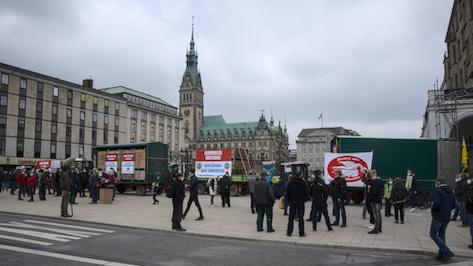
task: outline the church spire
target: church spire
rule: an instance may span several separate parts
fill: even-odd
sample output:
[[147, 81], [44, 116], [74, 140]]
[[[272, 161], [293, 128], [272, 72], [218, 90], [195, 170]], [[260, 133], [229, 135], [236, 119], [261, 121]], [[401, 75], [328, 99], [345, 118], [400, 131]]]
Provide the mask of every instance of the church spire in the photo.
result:
[[200, 74], [199, 73], [197, 65], [198, 65], [198, 56], [195, 48], [194, 33], [194, 15], [192, 18], [192, 25], [191, 38], [189, 48], [186, 55], [187, 58], [186, 63], [186, 69], [184, 75], [184, 81], [187, 77], [191, 82], [193, 86], [201, 86]]

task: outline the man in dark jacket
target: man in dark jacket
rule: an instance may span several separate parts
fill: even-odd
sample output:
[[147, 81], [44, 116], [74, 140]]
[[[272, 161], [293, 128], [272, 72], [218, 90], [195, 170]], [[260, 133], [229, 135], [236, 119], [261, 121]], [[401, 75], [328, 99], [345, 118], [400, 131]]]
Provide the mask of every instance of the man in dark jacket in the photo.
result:
[[80, 182], [79, 171], [76, 167], [75, 169], [71, 169], [70, 174], [71, 187], [70, 196], [70, 203], [73, 204], [79, 204], [76, 202], [76, 198], [78, 191], [79, 193]]
[[230, 200], [230, 192], [231, 182], [232, 182], [228, 172], [225, 173], [225, 174], [219, 182], [218, 181], [219, 192], [221, 196], [222, 203], [222, 207], [226, 207], [225, 206], [226, 203], [228, 207], [231, 207]]
[[203, 214], [198, 198], [198, 180], [194, 173], [194, 170], [190, 170], [191, 178], [190, 176], [189, 190], [190, 194], [186, 209], [182, 217], [183, 221], [184, 220], [193, 202], [194, 202], [199, 212], [199, 217], [195, 220], [199, 221], [204, 219]]
[[382, 222], [381, 209], [382, 201], [384, 194], [384, 185], [382, 179], [378, 175], [376, 170], [371, 170], [371, 181], [370, 186], [368, 192], [368, 201], [371, 202], [371, 206], [373, 213], [375, 225], [373, 229], [367, 233], [372, 234], [377, 234], [382, 232]]
[[255, 208], [254, 195], [254, 191], [255, 183], [257, 182], [257, 178], [253, 170], [251, 170], [248, 178], [248, 182], [250, 193], [250, 208], [252, 213], [255, 213]]
[[459, 180], [456, 185], [455, 192], [455, 196], [457, 201], [457, 205], [460, 216], [462, 222], [462, 226], [468, 226], [468, 219], [466, 213], [465, 205], [467, 189], [468, 187], [467, 180], [467, 176], [464, 174], [460, 174], [458, 178], [459, 178]]
[[91, 200], [90, 204], [97, 204], [98, 198], [98, 189], [97, 185], [98, 179], [98, 170], [95, 168], [90, 172], [88, 182], [88, 186], [90, 193], [92, 199]]
[[346, 181], [342, 174], [341, 170], [337, 169], [334, 172], [335, 178], [332, 182], [332, 191], [334, 200], [336, 221], [331, 226], [338, 226], [340, 222], [340, 216], [341, 214], [342, 222], [341, 227], [346, 227], [347, 219], [346, 221], [345, 201], [347, 196], [346, 187]]
[[447, 247], [445, 234], [449, 222], [452, 209], [454, 209], [456, 204], [454, 194], [450, 187], [446, 184], [443, 178], [439, 177], [436, 181], [436, 188], [432, 194], [432, 204], [431, 211], [432, 219], [430, 231], [430, 235], [433, 240], [437, 245], [439, 247], [439, 251], [436, 259], [446, 263], [450, 258], [454, 256], [453, 252]]
[[318, 213], [323, 214], [324, 218], [328, 231], [332, 231], [333, 230], [330, 223], [330, 219], [328, 213], [326, 200], [327, 200], [329, 194], [328, 187], [325, 183], [321, 178], [323, 174], [319, 169], [314, 172], [314, 179], [310, 190], [310, 194], [312, 197], [312, 215], [311, 220], [313, 224], [313, 231], [317, 231], [317, 221], [318, 221], [317, 217]]
[[472, 179], [467, 178], [467, 186], [465, 192], [466, 196], [465, 197], [465, 206], [469, 224], [470, 232], [470, 236], [472, 240], [472, 245], [471, 243], [468, 247], [473, 250], [473, 184]]
[[57, 173], [57, 178], [59, 178], [60, 186], [62, 191], [61, 212], [61, 217], [67, 218], [72, 216], [68, 213], [68, 206], [70, 199], [70, 187], [71, 187], [69, 174], [69, 170], [67, 166], [68, 165], [63, 165], [61, 168], [60, 172]]
[[306, 236], [304, 228], [304, 220], [305, 202], [308, 198], [308, 189], [307, 185], [303, 179], [299, 176], [295, 176], [297, 177], [291, 179], [288, 184], [286, 194], [286, 198], [289, 202], [290, 209], [289, 214], [289, 218], [287, 232], [287, 236], [291, 236], [293, 231], [294, 221], [297, 212], [298, 217], [299, 227], [299, 236], [304, 237]]
[[183, 181], [183, 176], [179, 172], [176, 176], [174, 183], [172, 185], [172, 192], [171, 190], [173, 207], [172, 222], [172, 229], [178, 231], [185, 231], [185, 229], [181, 227], [181, 223], [183, 206], [183, 201], [185, 197], [185, 185]]
[[275, 201], [275, 197], [271, 185], [269, 185], [266, 179], [266, 173], [263, 172], [260, 179], [254, 183], [254, 192], [253, 194], [256, 207], [257, 217], [257, 231], [259, 232], [263, 231], [263, 220], [266, 213], [267, 228], [267, 232], [270, 233], [275, 231], [272, 226], [273, 210], [273, 206]]

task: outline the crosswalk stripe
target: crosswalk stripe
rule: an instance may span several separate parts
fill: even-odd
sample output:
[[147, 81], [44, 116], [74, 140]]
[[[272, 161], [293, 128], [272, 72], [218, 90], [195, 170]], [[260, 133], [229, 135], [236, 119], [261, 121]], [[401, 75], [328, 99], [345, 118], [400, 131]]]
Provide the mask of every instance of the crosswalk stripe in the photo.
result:
[[51, 233], [47, 233], [36, 231], [20, 229], [12, 228], [4, 228], [0, 227], [0, 231], [1, 231], [20, 234], [26, 235], [34, 237], [42, 238], [50, 240], [52, 240], [60, 242], [68, 242], [71, 240], [77, 240], [82, 239], [79, 237], [56, 234]]
[[40, 224], [49, 225], [59, 226], [68, 228], [72, 228], [85, 230], [92, 231], [107, 233], [114, 233], [115, 231], [103, 229], [88, 227], [71, 225], [58, 223], [48, 222], [33, 220], [23, 220], [24, 222]]
[[4, 235], [0, 234], [0, 238], [5, 239], [22, 242], [39, 245], [44, 246], [50, 246], [54, 244], [49, 242], [40, 241], [24, 238], [17, 237], [6, 235]]
[[10, 222], [8, 223], [0, 223], [0, 225], [11, 227], [25, 228], [30, 229], [35, 229], [47, 231], [51, 231], [57, 233], [65, 234], [83, 238], [88, 238], [92, 236], [96, 236], [103, 235], [100, 233], [78, 231], [62, 229], [53, 228], [45, 227], [34, 225], [18, 222]]
[[117, 262], [102, 260], [84, 257], [69, 255], [61, 253], [57, 253], [24, 248], [20, 247], [3, 245], [0, 244], [0, 249], [8, 250], [13, 251], [25, 253], [32, 255], [46, 256], [66, 260], [81, 262], [98, 265], [117, 266], [137, 266], [137, 265], [121, 263]]

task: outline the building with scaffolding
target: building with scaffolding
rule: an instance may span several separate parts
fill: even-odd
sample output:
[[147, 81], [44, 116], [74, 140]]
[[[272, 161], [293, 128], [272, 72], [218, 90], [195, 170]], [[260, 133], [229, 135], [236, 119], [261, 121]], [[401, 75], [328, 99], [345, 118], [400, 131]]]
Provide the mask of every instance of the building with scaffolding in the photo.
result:
[[[473, 48], [473, 1], [455, 0], [453, 6], [445, 41], [447, 48], [443, 61], [445, 72], [443, 80], [440, 86], [436, 86], [433, 90], [428, 90], [428, 100], [423, 123], [421, 137], [426, 138], [444, 140], [451, 140], [457, 142], [459, 147], [462, 139], [465, 139], [470, 153], [470, 170], [471, 168], [471, 151], [473, 143]], [[455, 150], [451, 156], [458, 156], [459, 161], [459, 152]]]

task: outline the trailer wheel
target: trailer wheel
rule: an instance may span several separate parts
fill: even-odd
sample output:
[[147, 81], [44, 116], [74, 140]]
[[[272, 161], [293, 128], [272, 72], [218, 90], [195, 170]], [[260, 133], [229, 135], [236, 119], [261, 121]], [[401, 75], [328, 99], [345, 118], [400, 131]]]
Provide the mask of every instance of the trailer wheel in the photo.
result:
[[362, 191], [352, 191], [354, 192], [350, 193], [351, 198], [353, 202], [357, 204], [361, 204], [363, 202], [364, 198], [364, 192]]
[[127, 187], [127, 185], [125, 184], [118, 184], [117, 187], [118, 192], [121, 194], [122, 194], [126, 191]]
[[206, 190], [206, 186], [203, 184], [198, 184], [198, 194], [205, 194]]
[[230, 188], [230, 195], [233, 196], [238, 196], [239, 194], [239, 189], [238, 185], [233, 184]]
[[145, 196], [146, 194], [146, 186], [144, 185], [139, 185], [136, 187], [136, 191], [137, 195], [141, 196]]
[[242, 187], [240, 190], [240, 194], [244, 196], [248, 194], [249, 192], [249, 188], [247, 187]]
[[347, 193], [347, 196], [345, 200], [345, 206], [349, 205], [350, 204], [352, 199], [350, 193]]

